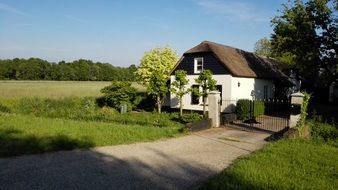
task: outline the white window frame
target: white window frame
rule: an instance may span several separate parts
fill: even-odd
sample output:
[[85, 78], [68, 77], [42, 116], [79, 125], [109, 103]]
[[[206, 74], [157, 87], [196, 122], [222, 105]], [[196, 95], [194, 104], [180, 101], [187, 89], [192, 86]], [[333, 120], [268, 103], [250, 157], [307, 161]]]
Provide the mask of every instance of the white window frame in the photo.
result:
[[[199, 74], [197, 73], [201, 73], [201, 71], [203, 71], [204, 64], [204, 60], [203, 57], [197, 57], [199, 58], [194, 58], [194, 73]], [[199, 68], [197, 66], [199, 65], [197, 65], [199, 60], [203, 61], [202, 62], [202, 70], [198, 70], [197, 68]]]

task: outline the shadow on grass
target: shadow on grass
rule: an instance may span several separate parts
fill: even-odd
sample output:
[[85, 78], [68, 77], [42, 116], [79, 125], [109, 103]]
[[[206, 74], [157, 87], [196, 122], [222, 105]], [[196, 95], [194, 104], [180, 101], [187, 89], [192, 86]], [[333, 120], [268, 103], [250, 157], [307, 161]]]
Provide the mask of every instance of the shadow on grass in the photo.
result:
[[89, 148], [95, 145], [88, 139], [72, 139], [64, 135], [60, 135], [43, 137], [39, 137], [32, 135], [24, 135], [21, 131], [17, 130], [5, 129], [0, 129], [0, 157], [4, 157], [15, 156], [25, 154], [32, 154], [48, 152], [62, 150], [69, 150], [81, 148]]
[[220, 174], [210, 180], [199, 188], [199, 190], [219, 190], [223, 189], [240, 190], [246, 189], [247, 190], [253, 190], [272, 189], [284, 189], [282, 188], [269, 183], [269, 185], [265, 184], [255, 183], [252, 179], [251, 181], [246, 179], [242, 176], [232, 171], [231, 168], [228, 168]]

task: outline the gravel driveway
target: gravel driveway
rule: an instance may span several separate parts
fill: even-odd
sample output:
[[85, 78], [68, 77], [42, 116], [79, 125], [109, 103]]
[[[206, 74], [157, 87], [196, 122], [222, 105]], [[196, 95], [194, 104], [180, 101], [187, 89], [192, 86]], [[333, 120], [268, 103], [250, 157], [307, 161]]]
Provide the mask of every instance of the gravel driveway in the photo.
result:
[[196, 133], [187, 136], [154, 142], [102, 147], [86, 150], [64, 151], [57, 152], [38, 155], [32, 155], [0, 159], [0, 189], [184, 189], [195, 188], [212, 176], [218, 173], [228, 166], [233, 160], [240, 156], [247, 154], [261, 147], [266, 143], [264, 140], [270, 134], [241, 131], [232, 129], [217, 128], [219, 129], [211, 129]]

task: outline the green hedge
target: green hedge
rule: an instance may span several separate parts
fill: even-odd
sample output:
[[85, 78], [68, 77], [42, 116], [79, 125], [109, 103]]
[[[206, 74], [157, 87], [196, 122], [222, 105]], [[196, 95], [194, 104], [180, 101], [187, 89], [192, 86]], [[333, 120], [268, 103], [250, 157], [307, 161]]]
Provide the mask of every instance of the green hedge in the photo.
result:
[[[241, 99], [237, 101], [237, 103], [235, 112], [236, 114], [238, 119], [243, 120], [251, 119], [250, 118], [250, 112], [252, 108], [252, 100], [246, 99]], [[265, 107], [264, 102], [260, 101], [254, 101], [254, 110], [253, 114], [255, 118], [256, 117], [264, 114]]]

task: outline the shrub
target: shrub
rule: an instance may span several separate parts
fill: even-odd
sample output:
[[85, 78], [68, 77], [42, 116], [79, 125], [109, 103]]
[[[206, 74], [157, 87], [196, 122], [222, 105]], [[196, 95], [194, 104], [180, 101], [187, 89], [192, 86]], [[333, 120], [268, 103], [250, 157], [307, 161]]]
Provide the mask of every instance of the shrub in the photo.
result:
[[187, 113], [182, 115], [182, 121], [185, 123], [192, 123], [197, 122], [203, 119], [203, 115], [193, 112], [192, 113], [188, 113], [187, 115]]
[[[252, 109], [252, 106], [254, 107], [253, 114], [254, 117], [256, 117], [264, 114], [265, 107], [264, 102], [260, 101], [254, 101], [247, 99], [241, 99], [237, 101], [237, 103], [235, 112], [236, 114], [238, 119], [243, 120], [249, 120], [252, 113], [250, 113]], [[252, 104], [253, 102], [253, 105]]]
[[338, 129], [333, 125], [331, 125], [325, 122], [321, 122], [316, 120], [311, 120], [308, 122], [311, 128], [311, 137], [319, 139], [322, 139], [326, 141], [332, 140], [336, 140], [338, 137]]
[[135, 97], [135, 102], [137, 99], [141, 101], [137, 104], [136, 108], [139, 109], [147, 111], [154, 111], [155, 107], [155, 102], [153, 98], [153, 96], [149, 95], [148, 95], [144, 92], [139, 92], [136, 98]]
[[306, 125], [306, 118], [308, 114], [307, 112], [308, 108], [309, 101], [312, 95], [305, 92], [304, 91], [304, 96], [302, 105], [301, 106], [301, 110], [300, 117], [296, 125], [297, 133], [298, 131], [298, 136], [302, 138], [308, 138], [311, 134], [310, 135], [310, 130], [309, 126]]
[[177, 112], [172, 112], [174, 113], [170, 113], [170, 119], [175, 121], [179, 121], [178, 122], [186, 124], [187, 123], [192, 123], [197, 122], [203, 119], [203, 115], [200, 114], [195, 112], [188, 113], [184, 113], [181, 118], [180, 114]]
[[264, 114], [265, 112], [265, 105], [263, 101], [254, 101], [254, 116], [256, 117]]
[[0, 112], [9, 113], [11, 112], [10, 108], [6, 107], [8, 106], [2, 105], [0, 102]]
[[306, 116], [307, 118], [308, 113], [307, 113], [309, 101], [311, 97], [311, 94], [309, 94], [305, 92], [304, 95], [303, 102], [301, 108], [300, 118], [297, 124], [297, 127], [301, 129], [301, 128], [305, 126]]
[[136, 90], [134, 87], [132, 87], [130, 82], [113, 82], [112, 84], [108, 86], [101, 89], [101, 91], [104, 95], [96, 100], [99, 106], [107, 106], [112, 107], [119, 110], [122, 105], [125, 104], [127, 105], [128, 111], [130, 111], [134, 108], [136, 107], [136, 102], [137, 104], [140, 102], [140, 98], [135, 98], [137, 97]]
[[105, 106], [101, 108], [100, 113], [101, 114], [104, 116], [111, 116], [119, 114], [119, 112], [113, 108]]

